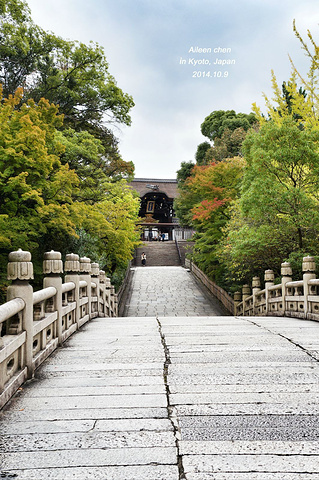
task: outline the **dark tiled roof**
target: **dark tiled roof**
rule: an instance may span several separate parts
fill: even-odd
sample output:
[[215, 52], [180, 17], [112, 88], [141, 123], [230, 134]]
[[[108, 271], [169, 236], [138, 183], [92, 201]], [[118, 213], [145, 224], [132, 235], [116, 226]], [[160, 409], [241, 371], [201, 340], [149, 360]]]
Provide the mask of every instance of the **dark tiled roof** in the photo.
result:
[[[172, 199], [178, 197], [177, 184], [177, 179], [160, 179], [140, 178], [136, 178], [128, 184], [139, 193], [140, 197], [142, 197], [147, 193], [154, 191], [154, 193], [166, 193], [167, 197]], [[157, 185], [158, 189], [153, 190], [146, 185]]]

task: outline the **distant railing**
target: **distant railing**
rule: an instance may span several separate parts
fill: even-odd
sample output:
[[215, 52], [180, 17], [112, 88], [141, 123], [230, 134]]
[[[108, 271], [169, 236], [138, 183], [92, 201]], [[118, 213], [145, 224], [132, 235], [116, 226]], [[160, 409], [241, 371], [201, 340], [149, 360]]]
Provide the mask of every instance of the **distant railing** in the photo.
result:
[[187, 258], [185, 264], [194, 274], [211, 292], [216, 297], [220, 300], [228, 311], [237, 316], [286, 316], [319, 321], [319, 281], [316, 277], [315, 271], [316, 267], [313, 257], [303, 257], [303, 280], [292, 281], [292, 271], [290, 263], [286, 262], [281, 264], [281, 272], [282, 278], [280, 284], [274, 284], [274, 272], [271, 270], [266, 270], [264, 276], [265, 288], [261, 289], [260, 277], [254, 277], [252, 281], [252, 292], [249, 285], [244, 285], [241, 292], [236, 292], [233, 298], [220, 287], [213, 282], [193, 263]]
[[125, 274], [125, 277], [122, 283], [120, 288], [117, 293], [118, 313], [119, 316], [124, 316], [125, 309], [127, 300], [129, 296], [131, 284], [132, 279], [134, 271], [132, 269], [132, 262], [129, 262], [129, 264]]
[[229, 313], [233, 314], [235, 306], [233, 298], [224, 290], [211, 280], [190, 260], [186, 258], [185, 261], [185, 266], [191, 270], [195, 276], [199, 279], [201, 283], [205, 285], [208, 290], [220, 301]]
[[254, 277], [252, 283], [252, 295], [249, 285], [244, 285], [242, 289], [242, 293], [238, 292], [234, 293], [235, 308], [234, 313], [239, 316], [243, 315], [248, 316], [287, 316], [315, 320], [319, 321], [319, 279], [316, 278], [315, 270], [316, 266], [313, 257], [303, 257], [303, 280], [292, 281], [292, 271], [290, 263], [286, 262], [281, 264], [281, 272], [282, 278], [280, 284], [274, 285], [274, 274], [272, 270], [265, 270], [265, 288], [261, 290], [259, 277]]
[[104, 271], [100, 271], [98, 263], [92, 263], [88, 257], [79, 258], [75, 253], [66, 255], [65, 267], [66, 275], [63, 283], [61, 276], [63, 270], [63, 266], [60, 253], [52, 251], [45, 254], [43, 265], [44, 278], [43, 283], [43, 289], [35, 292], [29, 282], [33, 277], [33, 266], [30, 252], [20, 251], [9, 253], [8, 278], [12, 282], [7, 291], [7, 302], [0, 306], [0, 408], [6, 403], [25, 380], [32, 377], [36, 368], [59, 346], [74, 332], [91, 319], [98, 316], [105, 317], [117, 317], [117, 298], [114, 289]]
[[181, 253], [177, 239], [176, 237], [175, 239], [175, 244], [177, 251], [179, 259], [180, 264], [182, 265], [182, 258]]

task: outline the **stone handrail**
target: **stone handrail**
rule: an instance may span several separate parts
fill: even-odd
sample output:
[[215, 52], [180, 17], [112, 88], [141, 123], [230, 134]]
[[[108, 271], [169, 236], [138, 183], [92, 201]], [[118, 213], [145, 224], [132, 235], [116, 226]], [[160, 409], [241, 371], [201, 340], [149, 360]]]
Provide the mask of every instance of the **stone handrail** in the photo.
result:
[[265, 290], [260, 290], [260, 277], [254, 277], [252, 283], [252, 296], [249, 284], [242, 287], [242, 293], [238, 292], [234, 294], [235, 305], [234, 314], [238, 316], [244, 315], [247, 316], [287, 316], [315, 320], [319, 321], [319, 279], [316, 278], [315, 271], [316, 266], [313, 257], [303, 257], [303, 280], [292, 281], [292, 270], [290, 264], [287, 262], [282, 263], [281, 268], [282, 279], [280, 284], [274, 285], [274, 274], [272, 270], [265, 271]]
[[43, 289], [34, 292], [29, 282], [33, 277], [33, 266], [30, 253], [20, 250], [9, 254], [8, 273], [8, 278], [12, 283], [7, 290], [7, 302], [0, 306], [0, 409], [8, 401], [25, 380], [32, 377], [36, 368], [59, 346], [74, 332], [80, 328], [84, 323], [97, 316], [108, 317], [117, 317], [117, 299], [110, 281], [96, 263], [91, 263], [90, 259], [73, 254], [66, 255], [64, 284], [61, 276], [63, 272], [63, 265], [60, 253], [52, 251], [44, 254], [43, 270], [44, 274]]
[[211, 280], [190, 260], [186, 258], [185, 261], [185, 267], [190, 269], [195, 276], [199, 279], [201, 283], [205, 285], [208, 290], [221, 302], [229, 313], [233, 314], [234, 310], [234, 301], [232, 297], [224, 290]]
[[182, 258], [180, 249], [177, 238], [175, 236], [175, 244], [177, 251], [180, 263], [182, 266], [183, 261], [182, 263]]

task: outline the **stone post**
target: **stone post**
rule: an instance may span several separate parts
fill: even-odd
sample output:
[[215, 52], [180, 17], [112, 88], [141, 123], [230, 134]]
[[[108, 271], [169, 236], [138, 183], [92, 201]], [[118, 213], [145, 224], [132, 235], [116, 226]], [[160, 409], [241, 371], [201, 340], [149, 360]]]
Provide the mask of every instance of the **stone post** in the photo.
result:
[[114, 294], [114, 312], [113, 316], [116, 317], [118, 316], [118, 295], [116, 294]]
[[303, 258], [303, 262], [302, 267], [304, 273], [303, 274], [303, 279], [304, 301], [304, 310], [305, 318], [307, 318], [307, 314], [309, 311], [308, 297], [310, 293], [308, 292], [310, 291], [309, 286], [309, 280], [316, 278], [315, 270], [316, 268], [315, 262], [313, 257], [308, 256]]
[[265, 313], [266, 315], [271, 311], [269, 303], [270, 296], [269, 292], [269, 288], [274, 285], [274, 272], [271, 270], [266, 270], [264, 275], [265, 287], [265, 291], [266, 307], [266, 311]]
[[113, 285], [111, 285], [110, 290], [110, 302], [111, 312], [110, 312], [112, 317], [116, 316], [115, 313], [115, 289]]
[[81, 257], [80, 260], [80, 281], [86, 281], [87, 285], [87, 295], [88, 299], [87, 308], [87, 314], [89, 315], [89, 319], [91, 319], [91, 305], [92, 301], [91, 272], [91, 262], [90, 258], [86, 257]]
[[7, 334], [16, 334], [25, 331], [26, 333], [26, 340], [24, 353], [25, 357], [25, 361], [23, 362], [27, 368], [27, 372], [28, 378], [32, 378], [34, 372], [33, 357], [33, 289], [29, 282], [29, 280], [33, 279], [33, 265], [31, 261], [31, 253], [20, 249], [16, 251], [9, 253], [8, 274], [7, 278], [12, 281], [12, 285], [9, 286], [7, 290], [7, 302], [15, 298], [20, 298], [24, 301], [25, 306], [22, 312], [22, 316], [21, 321], [13, 323], [9, 320], [7, 324]]
[[252, 281], [252, 285], [253, 303], [253, 313], [254, 315], [258, 314], [256, 312], [257, 307], [256, 306], [257, 301], [256, 298], [256, 294], [261, 290], [260, 285], [261, 287], [260, 279], [258, 276], [254, 276]]
[[241, 293], [237, 291], [237, 292], [234, 293], [234, 315], [237, 315], [237, 308], [239, 304], [240, 302], [241, 304], [242, 298], [242, 297]]
[[80, 268], [79, 255], [71, 253], [66, 255], [65, 268], [65, 272], [67, 273], [65, 277], [65, 283], [73, 282], [75, 286], [74, 293], [74, 301], [76, 302], [75, 315], [75, 321], [79, 329], [80, 312], [79, 291], [79, 274]]
[[248, 284], [244, 284], [242, 288], [242, 292], [243, 310], [243, 314], [244, 316], [247, 309], [246, 310], [246, 305], [245, 300], [251, 295], [250, 286]]
[[[99, 283], [99, 272], [100, 274], [99, 264], [97, 263], [92, 263], [91, 266], [91, 277], [92, 281], [96, 284], [96, 295], [95, 295], [97, 299], [96, 304], [95, 310], [91, 312], [92, 315], [97, 316], [98, 316], [99, 308], [99, 292], [100, 288]], [[92, 311], [93, 309], [93, 301], [92, 303]]]
[[62, 280], [61, 275], [63, 272], [63, 265], [60, 252], [56, 252], [52, 250], [44, 254], [43, 268], [43, 272], [45, 276], [43, 282], [44, 288], [49, 287], [55, 287], [56, 291], [56, 294], [54, 298], [54, 309], [57, 313], [57, 331], [58, 343], [60, 347], [62, 344]]
[[286, 286], [287, 283], [292, 281], [292, 271], [291, 264], [288, 262], [283, 262], [281, 265], [281, 270], [282, 282], [281, 280], [282, 287], [282, 291], [283, 309], [285, 313], [287, 310], [287, 304], [286, 300], [287, 294], [287, 290], [288, 290]]
[[[104, 271], [100, 269], [99, 276], [99, 281], [100, 287], [98, 296], [99, 302], [99, 308], [98, 306], [99, 316], [107, 317], [106, 291], [105, 286], [106, 280], [106, 276]], [[100, 310], [100, 300], [103, 306], [103, 310]]]
[[108, 316], [111, 317], [112, 317], [112, 304], [111, 289], [111, 285], [110, 278], [106, 277], [105, 280], [106, 301], [106, 303], [108, 311]]

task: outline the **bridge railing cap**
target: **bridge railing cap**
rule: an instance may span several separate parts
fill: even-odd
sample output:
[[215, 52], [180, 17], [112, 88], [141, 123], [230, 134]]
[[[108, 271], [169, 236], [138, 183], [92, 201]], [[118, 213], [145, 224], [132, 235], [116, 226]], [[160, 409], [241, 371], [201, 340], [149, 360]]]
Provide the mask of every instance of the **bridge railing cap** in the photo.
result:
[[30, 280], [34, 278], [33, 273], [33, 265], [31, 261], [31, 253], [27, 251], [23, 251], [21, 248], [16, 251], [10, 252], [8, 257], [9, 261], [7, 267], [7, 276], [8, 280]]

